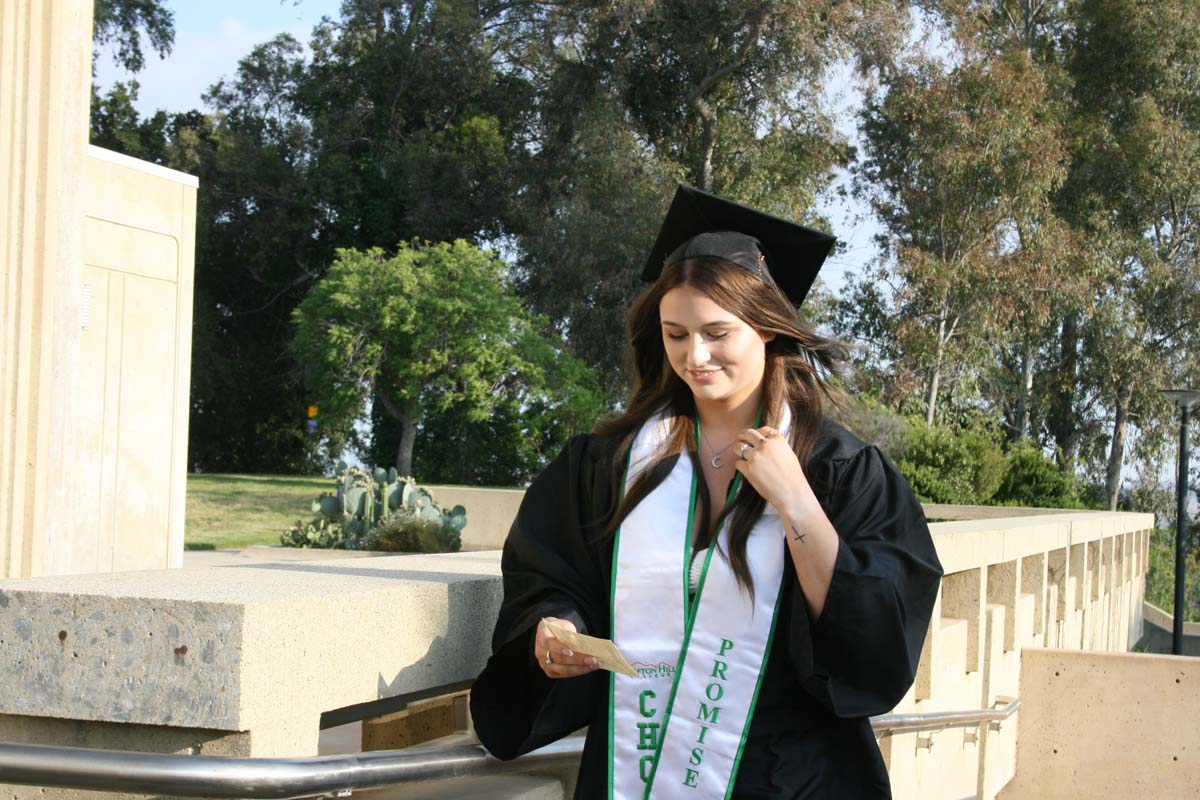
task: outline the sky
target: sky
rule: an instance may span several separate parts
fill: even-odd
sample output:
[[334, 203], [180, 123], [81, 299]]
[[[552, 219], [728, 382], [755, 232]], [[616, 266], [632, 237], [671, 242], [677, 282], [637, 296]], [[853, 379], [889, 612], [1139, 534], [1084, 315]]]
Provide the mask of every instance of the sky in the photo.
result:
[[[175, 113], [205, 107], [201, 96], [218, 80], [235, 74], [239, 60], [255, 46], [287, 31], [306, 46], [313, 28], [323, 16], [337, 17], [342, 0], [168, 0], [167, 5], [175, 12], [175, 45], [166, 59], [160, 59], [155, 52], [146, 52], [146, 68], [136, 76], [116, 66], [106, 53], [97, 62], [96, 84], [102, 93], [115, 82], [136, 79], [140, 87], [136, 107], [144, 117], [160, 109]], [[841, 292], [847, 273], [860, 270], [879, 254], [873, 239], [881, 229], [868, 208], [852, 199], [839, 198], [834, 190], [819, 199], [818, 208], [830, 222], [843, 247], [828, 259], [821, 276], [829, 291]], [[854, 142], [858, 142], [854, 115], [863, 99], [853, 86], [848, 66], [835, 71], [826, 87], [826, 96], [837, 111], [838, 128]], [[834, 186], [848, 186], [849, 176], [841, 172]]]

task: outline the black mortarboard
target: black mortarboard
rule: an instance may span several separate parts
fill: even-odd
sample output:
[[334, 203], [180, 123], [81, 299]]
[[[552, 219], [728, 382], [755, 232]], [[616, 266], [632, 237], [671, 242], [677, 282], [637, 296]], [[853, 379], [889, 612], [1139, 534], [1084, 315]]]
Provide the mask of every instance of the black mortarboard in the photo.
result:
[[[837, 240], [831, 235], [769, 215], [681, 183], [678, 188], [657, 237], [642, 275], [647, 283], [656, 280], [666, 265], [695, 256], [719, 256], [769, 281], [773, 280], [795, 305], [800, 305], [811, 287], [821, 266]], [[759, 254], [765, 257], [765, 268]]]

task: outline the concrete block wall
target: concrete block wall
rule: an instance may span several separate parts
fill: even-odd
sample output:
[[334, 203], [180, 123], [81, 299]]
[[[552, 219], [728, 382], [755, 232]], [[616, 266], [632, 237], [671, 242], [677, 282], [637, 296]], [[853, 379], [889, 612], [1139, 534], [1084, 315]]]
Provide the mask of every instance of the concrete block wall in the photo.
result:
[[84, 258], [81, 280], [82, 318], [79, 332], [81, 356], [79, 390], [88, 400], [78, 409], [79, 454], [76, 464], [79, 518], [61, 544], [66, 550], [57, 573], [105, 572], [182, 566], [186, 490], [197, 178], [89, 145], [85, 185]]
[[5, 0], [0, 5], [0, 291], [0, 406], [6, 410], [0, 428], [0, 578], [180, 566], [182, 557], [192, 305], [196, 178], [88, 146], [92, 4], [78, 0]]
[[1015, 775], [998, 795], [1005, 800], [1062, 800], [1098, 797], [1182, 798], [1200, 796], [1200, 690], [1200, 660], [1183, 656], [1030, 648], [1022, 653], [1024, 728], [1017, 746]]

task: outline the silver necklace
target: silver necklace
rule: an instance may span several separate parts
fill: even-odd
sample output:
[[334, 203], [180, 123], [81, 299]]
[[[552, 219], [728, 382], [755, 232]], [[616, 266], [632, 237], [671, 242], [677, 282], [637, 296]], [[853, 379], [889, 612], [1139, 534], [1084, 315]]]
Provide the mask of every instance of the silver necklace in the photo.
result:
[[[724, 466], [721, 461], [721, 455], [731, 446], [739, 440], [736, 438], [719, 450], [715, 452], [710, 461], [711, 465], [716, 469], [720, 469]], [[704, 434], [701, 428], [700, 432], [704, 442], [709, 446], [710, 451], [714, 449], [711, 443]]]

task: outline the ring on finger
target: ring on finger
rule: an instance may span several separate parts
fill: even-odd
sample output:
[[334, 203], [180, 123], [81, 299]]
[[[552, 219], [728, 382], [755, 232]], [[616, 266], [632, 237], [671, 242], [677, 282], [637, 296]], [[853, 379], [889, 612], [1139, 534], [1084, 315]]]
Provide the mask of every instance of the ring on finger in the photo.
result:
[[554, 663], [551, 656], [551, 651], [548, 649], [546, 652], [545, 660], [545, 664], [550, 665]]
[[752, 445], [748, 443], [744, 442], [739, 446], [738, 453], [739, 458], [745, 459], [745, 451], [748, 449], [752, 449]]

